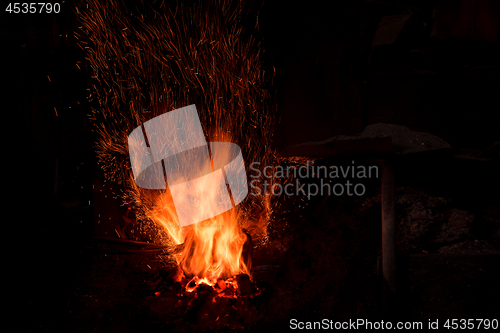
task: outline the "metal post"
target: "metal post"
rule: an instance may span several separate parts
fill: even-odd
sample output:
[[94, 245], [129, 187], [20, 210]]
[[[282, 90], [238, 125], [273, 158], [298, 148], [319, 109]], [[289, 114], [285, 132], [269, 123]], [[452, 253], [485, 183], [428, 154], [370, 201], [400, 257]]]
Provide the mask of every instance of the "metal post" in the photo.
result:
[[387, 160], [382, 162], [381, 183], [381, 195], [382, 217], [382, 269], [384, 281], [384, 307], [388, 310], [391, 297], [396, 293], [396, 231], [395, 208], [395, 188], [393, 168], [391, 162]]

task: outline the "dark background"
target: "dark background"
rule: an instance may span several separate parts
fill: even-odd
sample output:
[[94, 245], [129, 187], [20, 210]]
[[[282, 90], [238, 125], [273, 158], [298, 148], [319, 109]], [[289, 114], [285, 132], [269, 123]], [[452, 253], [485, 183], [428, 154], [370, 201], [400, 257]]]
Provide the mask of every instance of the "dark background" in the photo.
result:
[[[319, 1], [307, 2], [266, 1], [260, 11], [259, 21], [265, 50], [264, 65], [276, 67], [275, 88], [279, 105], [274, 145], [278, 152], [286, 147], [309, 141], [320, 141], [340, 134], [351, 135], [359, 133], [368, 125], [381, 122], [407, 126], [410, 130], [432, 133], [453, 146], [453, 154], [437, 159], [419, 158], [404, 160], [396, 171], [398, 186], [414, 188], [448, 198], [463, 210], [482, 213], [486, 222], [473, 225], [473, 238], [488, 241], [498, 252], [498, 169], [498, 148], [500, 124], [500, 49], [498, 41], [500, 3], [494, 0], [402, 1]], [[91, 266], [80, 249], [93, 234], [111, 234], [113, 229], [96, 225], [96, 215], [102, 220], [120, 219], [125, 210], [113, 196], [113, 185], [107, 186], [96, 162], [93, 146], [96, 139], [87, 117], [91, 106], [87, 101], [92, 73], [73, 35], [79, 25], [72, 10], [80, 1], [64, 1], [58, 14], [8, 14], [2, 3], [1, 27], [4, 103], [4, 127], [8, 128], [6, 157], [7, 203], [2, 224], [4, 235], [5, 270], [13, 282], [7, 286], [12, 297], [11, 309], [33, 330], [51, 330], [58, 325], [55, 318], [68, 316], [70, 296], [79, 291], [74, 279]], [[464, 303], [482, 293], [499, 293], [487, 288], [497, 272], [471, 279], [477, 283], [485, 282], [487, 289], [467, 294]], [[468, 260], [459, 265], [488, 271], [499, 260], [497, 255], [475, 266]], [[433, 311], [449, 304], [449, 300], [427, 300], [423, 304], [438, 302]], [[387, 31], [378, 28], [387, 16], [395, 16], [387, 21]], [[425, 260], [414, 262], [414, 267], [426, 266]], [[442, 266], [442, 258], [434, 257], [435, 266]], [[439, 281], [429, 288], [440, 289]], [[327, 206], [334, 211], [337, 203]], [[458, 282], [456, 291], [464, 287]]]

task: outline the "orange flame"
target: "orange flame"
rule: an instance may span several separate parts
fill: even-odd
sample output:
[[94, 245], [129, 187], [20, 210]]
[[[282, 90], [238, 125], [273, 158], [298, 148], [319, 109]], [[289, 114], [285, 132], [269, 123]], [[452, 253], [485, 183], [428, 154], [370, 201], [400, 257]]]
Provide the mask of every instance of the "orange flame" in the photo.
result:
[[[90, 89], [89, 101], [94, 97], [99, 103], [88, 116], [94, 123], [100, 138], [96, 145], [99, 161], [108, 179], [124, 183], [127, 189], [121, 194], [125, 204], [132, 208], [141, 227], [153, 235], [152, 228], [159, 236], [165, 230], [172, 245], [172, 254], [185, 274], [212, 283], [218, 278], [226, 279], [241, 273], [250, 274], [250, 261], [242, 259], [243, 247], [249, 235], [259, 244], [267, 242], [267, 228], [272, 209], [270, 197], [252, 193], [235, 208], [211, 219], [181, 228], [177, 216], [173, 201], [169, 191], [138, 189], [132, 177], [128, 154], [127, 139], [130, 132], [144, 122], [167, 111], [194, 104], [199, 108], [199, 114], [208, 142], [231, 141], [240, 147], [248, 170], [249, 162], [260, 161], [259, 169], [274, 163], [278, 158], [272, 152], [270, 146], [276, 106], [272, 95], [266, 88], [272, 85], [274, 69], [265, 70], [262, 63], [263, 51], [258, 38], [250, 31], [245, 32], [243, 20], [253, 20], [258, 31], [258, 17], [247, 14], [252, 6], [250, 1], [211, 0], [194, 6], [180, 1], [168, 4], [160, 2], [130, 6], [129, 2], [122, 0], [85, 0], [86, 5], [76, 11], [82, 24], [80, 33], [76, 34], [94, 76], [94, 83]], [[205, 184], [194, 190], [202, 192], [211, 184]]]
[[245, 263], [242, 257], [243, 245], [247, 240], [247, 236], [242, 230], [238, 223], [237, 207], [210, 219], [190, 225], [181, 228], [178, 220], [170, 193], [166, 191], [159, 196], [156, 204], [149, 217], [166, 229], [174, 244], [183, 246], [182, 250], [175, 254], [177, 262], [187, 276], [194, 276], [208, 279], [205, 283], [214, 285], [219, 277], [225, 279], [240, 274], [250, 274], [250, 263]]

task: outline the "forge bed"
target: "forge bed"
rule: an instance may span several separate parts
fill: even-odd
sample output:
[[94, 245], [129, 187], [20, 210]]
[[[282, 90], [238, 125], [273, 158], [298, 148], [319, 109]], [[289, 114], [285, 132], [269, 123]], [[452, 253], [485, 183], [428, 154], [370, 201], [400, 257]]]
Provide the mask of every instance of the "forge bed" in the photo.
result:
[[[271, 268], [254, 273], [255, 284], [262, 292], [252, 297], [218, 298], [213, 305], [214, 289], [205, 288], [196, 299], [170, 278], [176, 268], [168, 264], [164, 255], [124, 255], [93, 253], [84, 249], [89, 239], [69, 237], [75, 234], [26, 232], [15, 260], [7, 261], [7, 273], [14, 281], [8, 288], [10, 309], [16, 314], [29, 315], [29, 320], [19, 320], [17, 325], [36, 331], [96, 332], [207, 331], [287, 331], [291, 320], [316, 321], [324, 319], [339, 321], [360, 318], [369, 320], [390, 319], [383, 314], [382, 283], [378, 265], [381, 247], [380, 238], [380, 190], [370, 185], [372, 190], [363, 197], [321, 197], [310, 200], [286, 198], [275, 213], [268, 244], [253, 249], [253, 266]], [[495, 318], [498, 310], [495, 305], [500, 293], [497, 282], [500, 277], [498, 246], [498, 208], [484, 197], [469, 201], [460, 188], [476, 197], [473, 187], [478, 179], [463, 182], [439, 194], [435, 187], [426, 190], [409, 184], [413, 181], [425, 186], [413, 173], [409, 182], [401, 178], [396, 194], [396, 205], [399, 224], [398, 239], [398, 261], [400, 297], [397, 301], [398, 311], [393, 314], [393, 319], [424, 321], [434, 318]]]

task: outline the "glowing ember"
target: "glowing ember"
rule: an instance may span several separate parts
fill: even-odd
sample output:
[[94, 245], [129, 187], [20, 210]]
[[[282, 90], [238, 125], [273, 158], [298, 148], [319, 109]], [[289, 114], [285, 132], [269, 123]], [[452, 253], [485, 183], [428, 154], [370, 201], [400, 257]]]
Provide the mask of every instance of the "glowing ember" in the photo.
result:
[[[169, 190], [148, 190], [140, 188], [134, 182], [129, 160], [127, 141], [129, 133], [147, 120], [169, 111], [193, 104], [197, 107], [207, 142], [234, 142], [241, 148], [248, 172], [249, 163], [259, 161], [259, 168], [275, 164], [276, 158], [270, 149], [275, 106], [272, 98], [265, 87], [272, 84], [273, 70], [265, 71], [261, 65], [261, 47], [252, 36], [253, 31], [244, 32], [243, 26], [249, 26], [247, 20], [252, 19], [257, 29], [257, 15], [248, 15], [248, 5], [243, 2], [221, 1], [210, 1], [190, 6], [180, 2], [170, 9], [162, 0], [153, 4], [116, 0], [104, 1], [90, 0], [77, 10], [82, 25], [81, 47], [85, 49], [95, 80], [90, 96], [99, 102], [89, 117], [95, 124], [100, 138], [96, 146], [100, 163], [108, 179], [125, 184], [126, 190], [121, 194], [125, 203], [136, 213], [136, 219], [146, 234], [168, 235], [162, 241], [171, 246], [171, 253], [188, 279], [193, 279], [195, 286], [201, 283], [217, 286], [218, 279], [229, 279], [239, 274], [250, 274], [250, 261], [242, 259], [243, 247], [249, 234], [258, 245], [267, 242], [267, 227], [272, 208], [270, 198], [249, 188], [249, 194], [242, 204], [233, 209], [211, 219], [181, 228]], [[202, 192], [212, 184], [204, 184], [195, 190]]]

